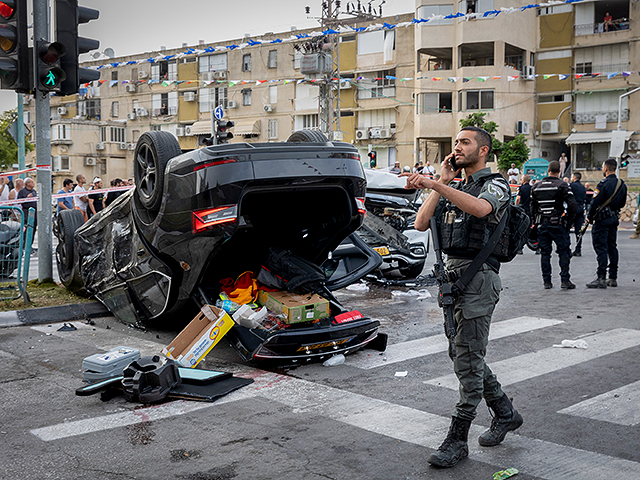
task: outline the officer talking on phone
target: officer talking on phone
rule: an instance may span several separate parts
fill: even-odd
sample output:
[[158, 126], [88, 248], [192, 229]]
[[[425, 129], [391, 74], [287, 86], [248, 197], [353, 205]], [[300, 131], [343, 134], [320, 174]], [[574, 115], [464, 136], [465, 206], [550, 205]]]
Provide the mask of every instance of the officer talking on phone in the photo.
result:
[[[436, 181], [417, 173], [401, 175], [407, 177], [406, 189], [433, 189], [419, 210], [415, 222], [415, 229], [424, 231], [429, 228], [431, 216], [436, 218], [442, 251], [447, 254], [447, 269], [454, 275], [460, 275], [472, 262], [484, 245], [482, 239], [490, 237], [506, 211], [510, 200], [510, 188], [505, 178], [492, 173], [485, 163], [492, 157], [492, 137], [483, 129], [476, 127], [464, 127], [456, 137], [454, 151], [443, 160], [440, 179]], [[500, 263], [491, 255], [454, 300], [455, 337], [451, 340], [455, 349], [455, 355], [449, 350], [460, 385], [460, 398], [456, 406], [448, 434], [441, 446], [426, 461], [439, 467], [452, 467], [468, 455], [468, 432], [479, 404], [484, 397], [494, 417], [490, 428], [479, 437], [480, 446], [491, 447], [501, 443], [508, 432], [518, 429], [523, 423], [521, 415], [514, 409], [507, 395], [503, 392], [496, 376], [485, 362], [491, 318], [501, 290], [501, 282], [498, 274]], [[453, 181], [464, 170], [464, 182]]]

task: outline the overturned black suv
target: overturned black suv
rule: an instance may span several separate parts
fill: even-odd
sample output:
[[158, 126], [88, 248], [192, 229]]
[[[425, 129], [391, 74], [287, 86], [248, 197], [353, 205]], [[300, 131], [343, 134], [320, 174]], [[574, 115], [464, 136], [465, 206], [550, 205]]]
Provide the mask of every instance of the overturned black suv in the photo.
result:
[[269, 332], [235, 325], [227, 336], [243, 359], [282, 359], [299, 362], [355, 351], [377, 338], [379, 322], [355, 314], [347, 321], [336, 321], [335, 316], [347, 312], [330, 292], [356, 281], [380, 265], [381, 257], [354, 234], [363, 221], [366, 181], [357, 149], [348, 143], [328, 142], [322, 133], [314, 131], [295, 132], [285, 143], [223, 144], [182, 153], [176, 138], [168, 132], [152, 131], [141, 135], [135, 150], [134, 173], [136, 188], [119, 197], [107, 208], [84, 224], [78, 210], [61, 211], [56, 231], [59, 241], [56, 257], [60, 279], [68, 289], [95, 296], [121, 321], [138, 325], [163, 318], [184, 326], [192, 317], [194, 310], [205, 304], [214, 304], [220, 292], [222, 278], [235, 278], [247, 271], [257, 272], [271, 247], [285, 249], [320, 267], [327, 275], [318, 293], [330, 302], [331, 316], [315, 323]]

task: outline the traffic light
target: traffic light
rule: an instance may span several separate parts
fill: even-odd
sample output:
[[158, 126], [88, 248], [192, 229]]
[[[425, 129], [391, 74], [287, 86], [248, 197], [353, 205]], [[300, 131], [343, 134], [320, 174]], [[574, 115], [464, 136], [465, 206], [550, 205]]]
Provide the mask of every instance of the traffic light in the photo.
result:
[[100, 11], [94, 9], [78, 6], [78, 0], [56, 0], [55, 4], [56, 10], [55, 16], [56, 20], [55, 28], [57, 41], [66, 47], [67, 53], [61, 61], [61, 68], [65, 71], [66, 79], [61, 83], [60, 94], [67, 95], [78, 93], [79, 85], [95, 80], [100, 79], [100, 71], [79, 67], [79, 55], [99, 48], [100, 41], [78, 36], [78, 25], [97, 19]]
[[216, 138], [216, 144], [227, 143], [229, 139], [233, 138], [233, 133], [228, 130], [234, 127], [234, 122], [232, 121], [216, 120], [216, 130], [215, 134]]
[[60, 90], [60, 87], [66, 76], [60, 65], [61, 58], [65, 56], [66, 52], [65, 46], [58, 42], [36, 41], [36, 50], [38, 57], [38, 62], [36, 75], [37, 87], [40, 91], [47, 92], [56, 92]]
[[32, 89], [30, 70], [30, 61], [27, 32], [27, 17], [26, 0], [0, 0], [0, 83], [2, 89], [7, 89], [22, 93], [29, 93]]
[[372, 151], [368, 153], [368, 155], [370, 159], [370, 167], [373, 168], [377, 168], [377, 153], [374, 151]]
[[629, 163], [629, 157], [631, 157], [627, 154], [621, 156], [620, 167], [623, 168], [627, 167]]

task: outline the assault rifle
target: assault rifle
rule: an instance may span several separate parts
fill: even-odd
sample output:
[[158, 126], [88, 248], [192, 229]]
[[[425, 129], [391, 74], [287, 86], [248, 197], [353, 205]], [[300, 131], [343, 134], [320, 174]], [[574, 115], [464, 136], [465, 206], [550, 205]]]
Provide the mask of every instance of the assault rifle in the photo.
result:
[[588, 227], [590, 224], [589, 220], [587, 219], [579, 231], [576, 237], [576, 244], [577, 246], [586, 232]]
[[436, 262], [433, 268], [433, 274], [439, 285], [438, 304], [443, 310], [444, 318], [444, 327], [445, 335], [450, 341], [452, 355], [455, 357], [455, 348], [453, 344], [453, 340], [456, 334], [456, 330], [453, 311], [454, 295], [451, 283], [449, 281], [446, 268], [443, 260], [439, 242], [437, 223], [433, 215], [430, 220], [431, 237], [435, 255]]

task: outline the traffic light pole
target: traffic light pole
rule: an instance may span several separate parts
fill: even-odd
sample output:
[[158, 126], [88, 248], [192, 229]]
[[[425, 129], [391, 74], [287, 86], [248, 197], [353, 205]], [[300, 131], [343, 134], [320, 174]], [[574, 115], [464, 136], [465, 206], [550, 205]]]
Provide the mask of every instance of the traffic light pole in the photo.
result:
[[[48, 93], [42, 91], [40, 81], [35, 80], [35, 112], [36, 176], [38, 198], [37, 205], [38, 265], [38, 282], [53, 281], [52, 248], [52, 204], [51, 165], [50, 103]], [[33, 24], [34, 46], [39, 41], [49, 41], [48, 11], [48, 0], [33, 0]], [[38, 55], [34, 53], [34, 72], [38, 72]]]

